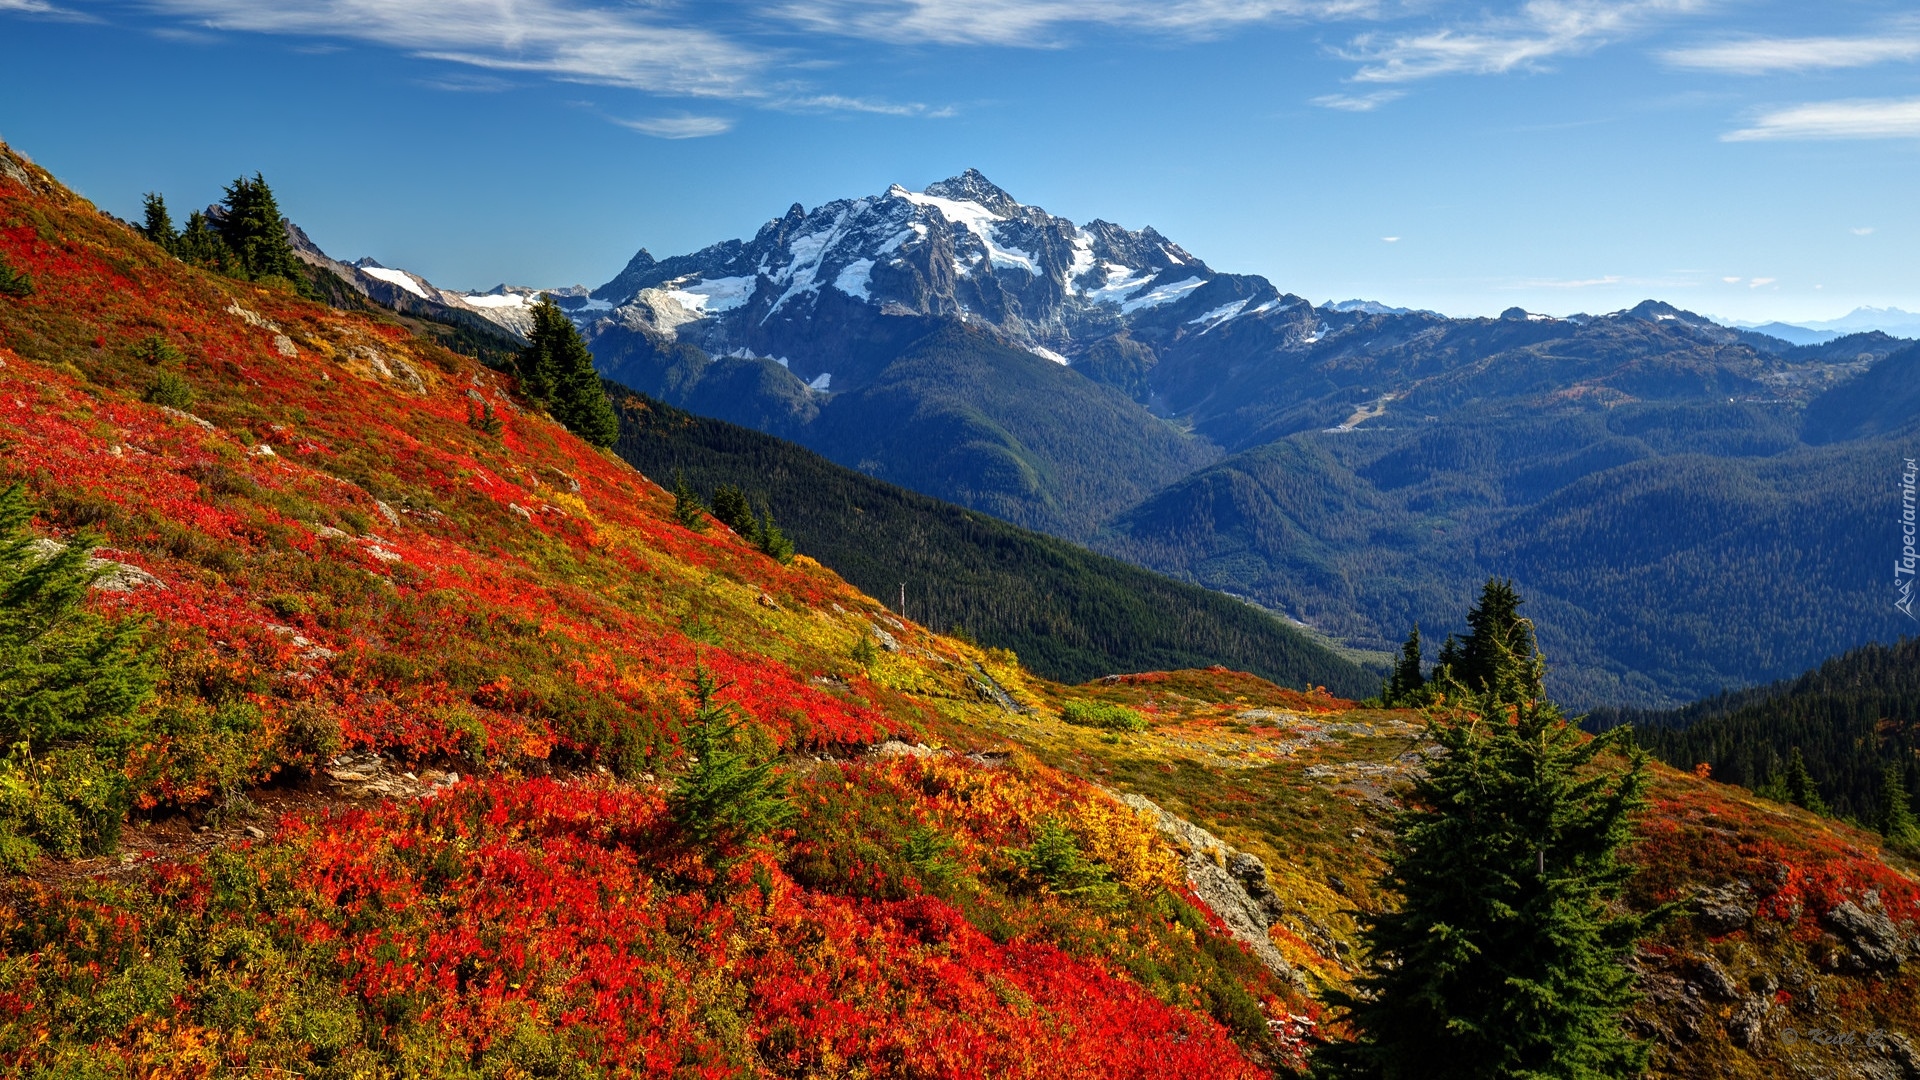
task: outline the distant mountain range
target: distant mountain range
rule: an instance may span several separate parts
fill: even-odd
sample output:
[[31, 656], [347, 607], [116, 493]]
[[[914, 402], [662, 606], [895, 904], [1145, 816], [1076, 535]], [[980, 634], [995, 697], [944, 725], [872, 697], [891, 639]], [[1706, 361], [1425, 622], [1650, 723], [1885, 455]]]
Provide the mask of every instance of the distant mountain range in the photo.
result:
[[[1540, 624], [1559, 696], [1573, 704], [1666, 705], [1803, 670], [1826, 656], [1900, 630], [1880, 568], [1894, 552], [1873, 527], [1914, 415], [1848, 389], [1867, 371], [1895, 388], [1916, 357], [1906, 342], [1877, 330], [1806, 344], [1648, 301], [1623, 312], [1555, 318], [1514, 308], [1495, 318], [1456, 319], [1357, 299], [1317, 306], [1256, 276], [1220, 272], [1158, 231], [1054, 217], [970, 171], [937, 184], [787, 210], [752, 236], [661, 259], [643, 249], [606, 285], [557, 293], [587, 333], [604, 375], [678, 407], [794, 440], [845, 466], [1257, 602], [1365, 651], [1387, 652], [1416, 620], [1435, 644], [1487, 575], [1513, 576]], [[433, 304], [508, 325], [524, 288], [449, 295], [406, 273], [366, 264], [337, 271], [406, 305]]]
[[1852, 334], [1868, 332], [1879, 332], [1902, 338], [1920, 338], [1920, 315], [1897, 308], [1860, 307], [1846, 315], [1835, 319], [1791, 323], [1776, 321], [1759, 324], [1740, 322], [1728, 324], [1750, 329], [1800, 345], [1825, 343]]

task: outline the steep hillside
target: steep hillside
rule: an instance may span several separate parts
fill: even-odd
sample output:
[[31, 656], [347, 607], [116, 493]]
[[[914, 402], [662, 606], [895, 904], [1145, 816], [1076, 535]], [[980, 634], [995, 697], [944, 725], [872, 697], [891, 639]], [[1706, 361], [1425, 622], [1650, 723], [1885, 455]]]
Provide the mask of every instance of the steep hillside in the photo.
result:
[[904, 586], [910, 613], [926, 625], [948, 632], [966, 631], [983, 645], [1013, 649], [1027, 668], [1048, 678], [1075, 683], [1110, 673], [1226, 664], [1291, 686], [1322, 685], [1343, 696], [1366, 698], [1378, 690], [1380, 679], [1268, 614], [1237, 601], [868, 477], [755, 430], [689, 414], [636, 395], [622, 404], [625, 429], [615, 451], [650, 475], [667, 480], [681, 472], [706, 496], [725, 483], [741, 487], [757, 506], [763, 499], [798, 547], [874, 596], [891, 598]]
[[[25, 286], [0, 296], [0, 479], [22, 483], [41, 509], [32, 534], [61, 545], [95, 535], [114, 571], [90, 606], [141, 623], [159, 680], [148, 704], [85, 746], [55, 732], [28, 757], [5, 758], [4, 831], [78, 861], [38, 861], [0, 887], [0, 1052], [5, 1071], [134, 1075], [297, 1070], [306, 1075], [754, 1074], [1253, 1075], [1298, 1053], [1301, 994], [1215, 930], [1152, 828], [1093, 787], [1068, 778], [990, 734], [994, 716], [1034, 700], [1024, 672], [896, 618], [806, 558], [786, 568], [723, 534], [681, 529], [661, 488], [521, 407], [509, 382], [403, 329], [183, 267], [12, 154], [0, 150], [0, 255]], [[701, 768], [776, 750], [792, 822], [764, 837], [727, 834], [724, 817], [684, 816]], [[732, 751], [690, 682], [699, 669], [720, 680], [714, 703], [750, 724]], [[118, 747], [126, 770], [87, 770]]]

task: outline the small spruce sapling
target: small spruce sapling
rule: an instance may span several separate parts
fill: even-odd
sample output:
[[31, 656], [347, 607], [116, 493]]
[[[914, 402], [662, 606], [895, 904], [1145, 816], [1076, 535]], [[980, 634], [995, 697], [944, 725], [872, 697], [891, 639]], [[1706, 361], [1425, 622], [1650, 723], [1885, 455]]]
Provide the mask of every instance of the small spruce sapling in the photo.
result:
[[34, 288], [33, 282], [30, 276], [13, 268], [4, 257], [0, 255], [0, 294], [22, 299], [33, 294]]
[[1825, 815], [1830, 812], [1819, 791], [1818, 784], [1810, 774], [1800, 749], [1796, 746], [1790, 752], [1785, 768], [1774, 773], [1756, 790], [1756, 794], [1782, 802], [1786, 802], [1816, 814]]
[[531, 400], [546, 407], [555, 419], [593, 446], [611, 447], [619, 435], [619, 419], [593, 364], [592, 356], [577, 328], [549, 294], [543, 294], [531, 310], [533, 324], [528, 336], [528, 345], [516, 356], [516, 369], [523, 391]]
[[696, 667], [692, 688], [696, 707], [684, 742], [691, 762], [669, 796], [669, 812], [684, 839], [707, 855], [711, 867], [721, 871], [737, 862], [751, 845], [785, 826], [792, 818], [785, 779], [775, 770], [773, 760], [744, 745], [745, 726], [730, 705], [715, 699], [720, 687], [704, 666]]
[[156, 192], [148, 192], [143, 197], [143, 223], [138, 229], [145, 238], [171, 253], [178, 239], [178, 235], [163, 197]]
[[128, 751], [141, 736], [139, 713], [155, 687], [153, 659], [137, 621], [109, 620], [86, 609], [88, 588], [104, 571], [92, 563], [90, 541], [83, 536], [51, 552], [27, 532], [34, 511], [21, 484], [0, 491], [0, 867], [17, 869], [44, 852], [67, 857], [111, 851], [131, 796], [125, 765]]
[[1049, 815], [1039, 819], [1033, 826], [1029, 846], [1008, 852], [1012, 861], [1030, 881], [1055, 895], [1083, 900], [1098, 906], [1107, 906], [1119, 900], [1118, 888], [1110, 879], [1104, 866], [1085, 857], [1074, 834], [1059, 818]]

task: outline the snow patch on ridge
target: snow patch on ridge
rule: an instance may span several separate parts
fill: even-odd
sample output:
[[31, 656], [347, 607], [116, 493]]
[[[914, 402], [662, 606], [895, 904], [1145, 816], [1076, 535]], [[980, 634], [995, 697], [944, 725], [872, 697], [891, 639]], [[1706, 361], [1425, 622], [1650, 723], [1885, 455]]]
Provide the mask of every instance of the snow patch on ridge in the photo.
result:
[[871, 300], [868, 290], [871, 270], [875, 264], [873, 259], [862, 258], [853, 261], [841, 270], [834, 283], [834, 287], [846, 294], [862, 300]]
[[1076, 228], [1072, 238], [1072, 252], [1070, 264], [1065, 274], [1065, 282], [1070, 292], [1084, 292], [1074, 282], [1092, 270], [1096, 261], [1090, 239], [1084, 231]]
[[460, 296], [462, 300], [469, 305], [477, 308], [490, 309], [528, 307], [533, 302], [530, 298], [522, 294], [507, 293], [505, 294], [473, 294]]
[[1084, 293], [1092, 302], [1118, 304], [1130, 294], [1145, 286], [1150, 278], [1143, 277], [1136, 280], [1135, 275], [1139, 272], [1132, 268], [1114, 263], [1105, 263], [1106, 284]]
[[668, 295], [687, 309], [707, 315], [728, 311], [745, 304], [753, 293], [757, 283], [757, 276], [738, 276], [701, 281], [690, 284], [675, 283], [666, 290]]
[[1029, 345], [1026, 350], [1035, 355], [1064, 366], [1070, 365], [1071, 361], [1061, 354], [1042, 346], [1034, 345]]
[[358, 269], [370, 276], [401, 288], [422, 299], [429, 299], [427, 294], [410, 274], [404, 271], [380, 267], [366, 266]]
[[1174, 283], [1158, 286], [1138, 297], [1121, 304], [1121, 312], [1128, 314], [1140, 309], [1162, 305], [1178, 299], [1205, 284], [1204, 278], [1191, 277]]
[[1188, 321], [1190, 325], [1206, 323], [1224, 322], [1240, 314], [1248, 303], [1249, 299], [1243, 299], [1216, 308]]
[[1020, 269], [1039, 277], [1040, 271], [1032, 255], [1024, 250], [999, 244], [994, 235], [995, 228], [1002, 219], [978, 203], [957, 200], [910, 191], [896, 185], [888, 193], [917, 205], [933, 209], [949, 221], [963, 226], [977, 238], [985, 248], [992, 265], [997, 268]]

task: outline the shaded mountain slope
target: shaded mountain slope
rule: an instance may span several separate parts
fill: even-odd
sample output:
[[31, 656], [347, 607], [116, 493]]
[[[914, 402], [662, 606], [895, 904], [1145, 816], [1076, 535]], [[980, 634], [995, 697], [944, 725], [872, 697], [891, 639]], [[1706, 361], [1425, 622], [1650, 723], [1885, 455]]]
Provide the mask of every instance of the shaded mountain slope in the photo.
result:
[[877, 371], [842, 392], [820, 393], [805, 386], [788, 370], [770, 359], [712, 357], [690, 346], [613, 329], [601, 330], [595, 346], [624, 333], [631, 342], [601, 369], [610, 379], [692, 411], [759, 429], [800, 443], [847, 467], [1021, 524], [1071, 538], [1089, 535], [1099, 520], [1218, 456], [1209, 443], [1189, 437], [1114, 391], [976, 328], [903, 317], [890, 322], [897, 335], [866, 340], [859, 349], [876, 354]]
[[668, 479], [683, 471], [697, 490], [709, 494], [723, 483], [742, 487], [757, 506], [763, 499], [800, 550], [820, 560], [872, 595], [890, 597], [904, 585], [911, 614], [924, 624], [950, 632], [964, 628], [986, 645], [1013, 649], [1032, 671], [1070, 683], [1118, 672], [1225, 664], [1293, 686], [1322, 685], [1343, 696], [1366, 697], [1378, 689], [1379, 679], [1268, 614], [1246, 604], [868, 477], [757, 431], [686, 413], [637, 397], [621, 404], [624, 426], [617, 452], [650, 475]]
[[1684, 769], [1704, 761], [1721, 781], [1755, 788], [1783, 769], [1790, 754], [1799, 749], [1824, 798], [1835, 813], [1870, 822], [1878, 805], [1885, 766], [1895, 766], [1911, 794], [1920, 787], [1920, 639], [1904, 638], [1894, 645], [1869, 645], [1832, 658], [1795, 679], [1717, 695], [1671, 711], [1597, 710], [1587, 722], [1594, 729], [1632, 723], [1638, 741], [1668, 762]]
[[1271, 606], [1341, 640], [1385, 651], [1417, 620], [1435, 649], [1475, 587], [1489, 575], [1512, 576], [1535, 607], [1557, 694], [1580, 706], [1609, 702], [1668, 705], [1734, 685], [1778, 679], [1861, 642], [1896, 636], [1903, 621], [1881, 579], [1862, 572], [1898, 552], [1863, 524], [1884, 513], [1901, 455], [1895, 444], [1870, 442], [1811, 449], [1797, 440], [1797, 412], [1782, 405], [1725, 403], [1624, 404], [1611, 409], [1510, 410], [1444, 423], [1305, 433], [1223, 460], [1116, 518], [1097, 549]]

